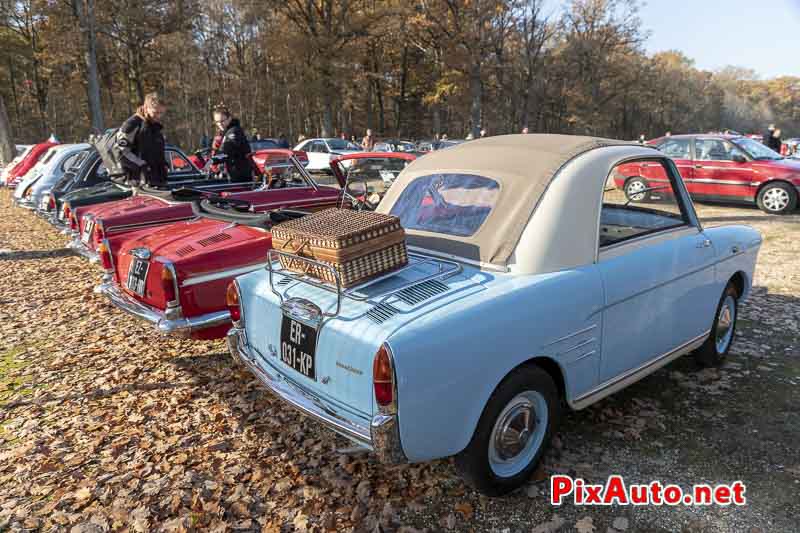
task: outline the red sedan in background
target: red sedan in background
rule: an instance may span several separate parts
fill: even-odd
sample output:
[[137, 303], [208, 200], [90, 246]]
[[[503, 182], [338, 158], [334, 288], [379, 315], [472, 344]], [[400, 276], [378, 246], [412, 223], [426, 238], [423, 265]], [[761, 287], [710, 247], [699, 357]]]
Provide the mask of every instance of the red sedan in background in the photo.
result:
[[[800, 190], [800, 161], [785, 158], [758, 142], [743, 136], [697, 134], [693, 135], [675, 135], [652, 140], [647, 143], [662, 151], [674, 161], [693, 200], [755, 204], [763, 211], [772, 214], [787, 214], [797, 207]], [[615, 181], [616, 185], [624, 190], [627, 198], [635, 202], [656, 199], [661, 192], [660, 185], [666, 178], [660, 165], [650, 165], [646, 161], [619, 166]]]

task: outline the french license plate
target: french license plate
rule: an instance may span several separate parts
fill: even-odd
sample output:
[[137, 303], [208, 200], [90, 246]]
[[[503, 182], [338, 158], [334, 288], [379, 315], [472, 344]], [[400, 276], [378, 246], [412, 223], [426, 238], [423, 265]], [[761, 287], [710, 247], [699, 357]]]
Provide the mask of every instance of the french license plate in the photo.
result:
[[316, 329], [292, 318], [284, 315], [282, 320], [281, 335], [281, 350], [280, 357], [282, 362], [310, 379], [316, 380], [315, 354], [317, 333]]
[[127, 288], [140, 296], [144, 296], [146, 284], [147, 275], [149, 268], [149, 262], [138, 258], [134, 258], [131, 263], [128, 271], [127, 282]]
[[88, 218], [90, 219], [86, 219], [81, 237], [81, 241], [85, 244], [89, 244], [94, 226], [94, 219]]

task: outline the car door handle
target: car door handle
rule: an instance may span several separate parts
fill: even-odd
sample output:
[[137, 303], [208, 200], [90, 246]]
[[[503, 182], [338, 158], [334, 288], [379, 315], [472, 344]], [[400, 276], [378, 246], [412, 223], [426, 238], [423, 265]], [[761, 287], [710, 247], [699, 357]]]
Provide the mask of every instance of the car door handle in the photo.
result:
[[741, 250], [739, 246], [738, 245], [734, 245], [733, 247], [732, 245], [731, 252], [733, 254], [738, 254], [740, 251]]
[[711, 246], [711, 241], [708, 239], [704, 239], [696, 244], [696, 248], [707, 248]]
[[703, 166], [698, 164], [699, 165], [694, 165], [695, 170], [696, 169], [700, 169], [704, 168]]

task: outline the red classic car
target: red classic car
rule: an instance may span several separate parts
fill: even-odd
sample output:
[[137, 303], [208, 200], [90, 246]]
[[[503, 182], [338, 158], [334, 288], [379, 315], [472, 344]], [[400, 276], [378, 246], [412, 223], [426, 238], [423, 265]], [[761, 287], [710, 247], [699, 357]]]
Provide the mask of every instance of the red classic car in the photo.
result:
[[47, 151], [51, 147], [57, 145], [57, 143], [47, 141], [42, 143], [37, 144], [7, 173], [7, 178], [6, 185], [13, 188], [21, 179], [39, 160]]
[[[674, 161], [686, 185], [687, 190], [695, 200], [755, 204], [764, 211], [771, 214], [787, 214], [796, 208], [800, 191], [800, 161], [785, 158], [758, 142], [743, 136], [717, 135], [699, 135], [675, 135], [652, 140], [647, 143], [662, 151]], [[615, 185], [623, 189], [629, 200], [636, 201], [655, 199], [662, 192], [658, 183], [664, 183], [663, 171], [659, 165], [638, 162], [633, 164], [621, 165], [615, 178]]]
[[[125, 234], [141, 229], [194, 218], [191, 202], [197, 198], [191, 195], [163, 192], [150, 194], [140, 194], [121, 200], [90, 205], [71, 212], [71, 225], [75, 230], [73, 239], [69, 246], [81, 255], [93, 261], [97, 260], [97, 247], [105, 236]], [[288, 158], [292, 156], [296, 158], [306, 154], [278, 149], [259, 151], [253, 155], [262, 173], [267, 169], [276, 174], [286, 167]], [[281, 202], [294, 200], [297, 193], [275, 189], [264, 196], [242, 196], [258, 205], [265, 203], [283, 205]], [[237, 197], [245, 192], [266, 193], [266, 188], [248, 192], [245, 184], [231, 184], [222, 191], [215, 191], [223, 196], [231, 195]], [[198, 194], [210, 195], [215, 193], [197, 191]]]
[[[349, 184], [344, 180], [363, 181], [364, 172], [384, 177], [403, 168], [415, 156], [407, 154], [381, 154], [345, 156], [331, 162], [335, 184], [321, 186], [294, 162], [282, 180], [295, 186], [205, 199], [191, 204], [197, 218], [123, 234], [106, 233], [98, 247], [99, 259], [107, 274], [97, 290], [105, 295], [118, 307], [155, 325], [160, 332], [202, 339], [223, 338], [230, 326], [230, 315], [226, 305], [226, 287], [234, 277], [264, 266], [271, 239], [270, 228], [273, 223], [318, 209], [342, 205], [342, 184], [347, 189]], [[371, 207], [367, 199], [350, 197], [347, 203]], [[380, 195], [380, 187], [369, 187], [357, 196]], [[340, 164], [342, 160], [358, 158], [345, 174]]]

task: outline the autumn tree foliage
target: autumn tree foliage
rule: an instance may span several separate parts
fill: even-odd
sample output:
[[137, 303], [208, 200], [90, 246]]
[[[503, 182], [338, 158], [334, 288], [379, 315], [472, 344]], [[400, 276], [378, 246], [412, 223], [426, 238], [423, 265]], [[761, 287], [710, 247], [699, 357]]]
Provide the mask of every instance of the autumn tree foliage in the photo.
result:
[[367, 127], [383, 137], [423, 138], [445, 133], [454, 138], [485, 129], [491, 134], [521, 131], [587, 134], [629, 139], [644, 135], [728, 129], [760, 132], [768, 122], [776, 122], [786, 135], [800, 134], [800, 78], [759, 79], [753, 72], [732, 67], [716, 72], [699, 71], [688, 57], [671, 50], [648, 57], [642, 49], [647, 36], [641, 29], [638, 0], [567, 0], [557, 9], [542, 0], [272, 0], [257, 2], [250, 0], [0, 0], [0, 90], [13, 130], [20, 141], [32, 142], [53, 132], [66, 141], [84, 139], [91, 130], [120, 125], [150, 90], [160, 90], [170, 103], [165, 122], [168, 139], [189, 149], [213, 131], [209, 112], [219, 101], [228, 104], [248, 130], [257, 129], [261, 136], [362, 135]]

